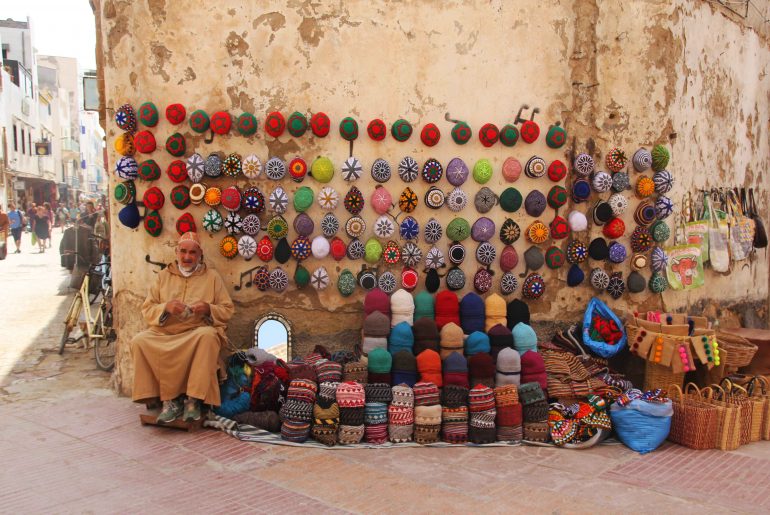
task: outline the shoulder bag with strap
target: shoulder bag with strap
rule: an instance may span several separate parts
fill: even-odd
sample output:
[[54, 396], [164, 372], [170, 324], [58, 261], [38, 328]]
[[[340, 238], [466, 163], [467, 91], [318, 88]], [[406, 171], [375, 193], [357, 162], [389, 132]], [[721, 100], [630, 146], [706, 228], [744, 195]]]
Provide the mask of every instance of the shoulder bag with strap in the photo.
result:
[[753, 245], [755, 226], [753, 219], [746, 216], [744, 211], [737, 198], [736, 192], [728, 190], [726, 197], [727, 210], [729, 214], [730, 236], [730, 243], [731, 257], [733, 261], [741, 261], [747, 259], [753, 250]]
[[[755, 202], [753, 188], [749, 188], [748, 193], [747, 211], [746, 214], [753, 219], [755, 226], [754, 239], [753, 244], [754, 248], [767, 248], [768, 244], [768, 237], [762, 218], [759, 216]], [[741, 193], [745, 193], [745, 189], [744, 191]]]
[[709, 224], [709, 259], [713, 270], [717, 272], [724, 273], [729, 272], [730, 266], [729, 243], [729, 228], [726, 223], [722, 225], [713, 204], [717, 197], [706, 195], [704, 197], [704, 216], [708, 216]]

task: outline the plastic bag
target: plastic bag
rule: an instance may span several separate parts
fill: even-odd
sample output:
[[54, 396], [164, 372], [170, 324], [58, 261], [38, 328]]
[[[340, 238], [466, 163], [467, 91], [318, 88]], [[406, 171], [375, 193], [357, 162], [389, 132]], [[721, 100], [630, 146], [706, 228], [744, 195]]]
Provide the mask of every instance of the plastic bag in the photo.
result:
[[[615, 355], [625, 347], [627, 342], [627, 336], [623, 324], [614, 312], [602, 301], [594, 296], [590, 301], [584, 314], [582, 335], [584, 344], [593, 352], [598, 355], [605, 358], [609, 358]], [[593, 316], [597, 314], [606, 320], [614, 322], [617, 327], [622, 334], [621, 338], [614, 344], [609, 344], [603, 341], [591, 339], [591, 331]]]

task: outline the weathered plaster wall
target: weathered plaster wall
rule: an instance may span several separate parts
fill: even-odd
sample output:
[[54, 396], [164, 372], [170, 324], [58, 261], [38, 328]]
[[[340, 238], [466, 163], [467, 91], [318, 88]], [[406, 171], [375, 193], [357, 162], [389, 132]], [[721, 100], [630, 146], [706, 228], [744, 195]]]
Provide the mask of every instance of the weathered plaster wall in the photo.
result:
[[[338, 165], [349, 153], [348, 143], [340, 138], [335, 127], [343, 116], [357, 117], [362, 134], [353, 149], [367, 170], [376, 157], [385, 157], [394, 165], [407, 153], [421, 162], [433, 156], [443, 163], [458, 155], [471, 165], [482, 156], [493, 161], [497, 174], [487, 186], [500, 191], [506, 186], [499, 174], [500, 165], [510, 154], [525, 162], [531, 155], [567, 160], [569, 149], [550, 150], [541, 139], [532, 145], [482, 147], [476, 138], [462, 148], [452, 143], [444, 113], [466, 120], [476, 129], [489, 120], [501, 126], [513, 120], [520, 103], [540, 106], [539, 122], [544, 133], [550, 123], [561, 119], [574, 139], [576, 151], [590, 151], [598, 161], [610, 146], [619, 145], [631, 152], [641, 145], [670, 144], [673, 156], [670, 168], [678, 180], [673, 195], [678, 201], [688, 189], [732, 183], [763, 186], [762, 205], [767, 202], [768, 110], [768, 47], [753, 32], [739, 27], [702, 2], [600, 2], [589, 0], [534, 2], [401, 2], [382, 0], [342, 2], [222, 2], [106, 0], [94, 3], [104, 50], [102, 57], [108, 142], [119, 133], [110, 111], [127, 101], [136, 106], [149, 99], [161, 108], [174, 102], [208, 111], [253, 112], [262, 123], [268, 111], [328, 112], [333, 122], [332, 134], [325, 139], [283, 137], [274, 141], [261, 130], [253, 137], [217, 137], [210, 146], [184, 124], [188, 151], [256, 153], [260, 158], [328, 155]], [[293, 289], [284, 295], [247, 290], [232, 292], [239, 312], [229, 331], [232, 340], [242, 345], [250, 341], [251, 322], [264, 310], [279, 309], [294, 321], [299, 354], [320, 342], [337, 349], [351, 346], [358, 340], [362, 291], [344, 300], [333, 287], [323, 292]], [[113, 259], [120, 340], [115, 385], [127, 393], [132, 375], [127, 341], [143, 325], [136, 313], [155, 271], [143, 261], [147, 253], [157, 260], [172, 260], [177, 210], [169, 205], [163, 209], [165, 232], [155, 240], [140, 229], [132, 232], [114, 221]], [[655, 308], [707, 310], [717, 302], [763, 305], [768, 296], [767, 258], [763, 253], [751, 266], [722, 279], [709, 272], [707, 287], [692, 293], [640, 294], [612, 304], [620, 308]], [[567, 289], [564, 270], [547, 274], [548, 293], [530, 306], [537, 319], [554, 322], [576, 319], [591, 294], [588, 288]], [[389, 124], [401, 116], [414, 124], [417, 133], [405, 144], [389, 138], [377, 144], [364, 135], [367, 122], [379, 116]], [[221, 235], [203, 235], [206, 260], [232, 285], [249, 265], [240, 258], [226, 262], [216, 251]], [[432, 121], [442, 129], [442, 141], [430, 150], [419, 142], [419, 128]], [[416, 214], [422, 221], [433, 215], [445, 224], [453, 218], [451, 210], [432, 211], [422, 207]], [[355, 273], [361, 263], [325, 261], [333, 280], [346, 265]], [[154, 132], [160, 146], [174, 129], [163, 119]], [[523, 178], [515, 185], [522, 191], [551, 187]], [[152, 156], [164, 167], [172, 159], [161, 149]], [[397, 178], [386, 185], [395, 197], [404, 186]], [[349, 186], [337, 176], [331, 185], [344, 195]], [[476, 268], [471, 256], [463, 266], [470, 280]], [[374, 182], [367, 178], [358, 184], [368, 197]], [[471, 179], [464, 188], [471, 198], [479, 187]], [[266, 193], [275, 186], [265, 179], [255, 182]], [[513, 215], [524, 229], [530, 223], [522, 212]], [[199, 221], [206, 209], [199, 206], [188, 209]], [[410, 183], [422, 200], [425, 183]], [[463, 214], [472, 221], [477, 216], [471, 204]], [[368, 206], [363, 213], [370, 224], [376, 219]], [[523, 240], [515, 245], [520, 254], [528, 247]], [[164, 177], [158, 184], [168, 191], [171, 183]], [[501, 222], [505, 214], [497, 208], [493, 217]], [[303, 184], [319, 189], [318, 183], [309, 178]], [[286, 183], [282, 185], [292, 193], [299, 185]], [[306, 265], [311, 272], [319, 263], [312, 259]], [[339, 205], [336, 214], [344, 221], [344, 209]], [[283, 267], [291, 274], [294, 268], [291, 262]]]

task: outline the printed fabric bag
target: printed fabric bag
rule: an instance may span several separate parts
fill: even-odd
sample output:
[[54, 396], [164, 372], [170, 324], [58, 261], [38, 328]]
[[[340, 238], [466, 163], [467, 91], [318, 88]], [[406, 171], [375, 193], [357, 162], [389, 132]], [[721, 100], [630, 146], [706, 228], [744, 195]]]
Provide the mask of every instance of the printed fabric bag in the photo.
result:
[[728, 208], [728, 216], [730, 231], [730, 254], [733, 261], [741, 261], [747, 259], [753, 250], [753, 245], [755, 228], [755, 224], [753, 219], [746, 216], [743, 208], [739, 204], [736, 194], [732, 191], [727, 192], [726, 204]]
[[[708, 212], [709, 228], [708, 235], [709, 241], [709, 259], [712, 269], [717, 272], [724, 273], [729, 272], [730, 265], [729, 244], [729, 225], [721, 219], [713, 206], [714, 197], [704, 196], [704, 217]], [[668, 261], [670, 266], [671, 260]]]
[[666, 277], [670, 287], [674, 290], [688, 290], [698, 288], [704, 284], [703, 254], [701, 245], [697, 244], [681, 243], [680, 231], [676, 231], [675, 246], [664, 249], [668, 259], [666, 263]]
[[701, 255], [705, 264], [708, 260], [708, 248], [709, 250], [708, 231], [709, 225], [708, 220], [701, 216], [698, 220], [695, 220], [695, 211], [693, 205], [692, 199], [688, 193], [687, 199], [683, 202], [685, 215], [684, 232], [685, 240], [687, 244], [691, 244], [700, 245], [701, 249]]

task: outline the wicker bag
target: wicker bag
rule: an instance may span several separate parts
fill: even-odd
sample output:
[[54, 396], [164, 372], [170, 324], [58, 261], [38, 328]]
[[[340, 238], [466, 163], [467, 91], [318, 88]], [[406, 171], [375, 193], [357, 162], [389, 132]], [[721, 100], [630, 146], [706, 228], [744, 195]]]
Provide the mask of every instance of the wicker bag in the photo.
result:
[[748, 366], [759, 348], [744, 338], [737, 335], [722, 331], [718, 331], [716, 335], [720, 349], [724, 349], [727, 353], [723, 361], [726, 366], [738, 368]]
[[[724, 399], [739, 408], [739, 416], [741, 425], [740, 436], [740, 444], [745, 445], [753, 441], [758, 441], [761, 428], [761, 417], [756, 425], [754, 424], [753, 409], [753, 403], [745, 389], [739, 386], [733, 385], [729, 380], [725, 379], [720, 385], [724, 393]], [[752, 433], [756, 432], [757, 439], [752, 441]]]
[[[762, 440], [770, 440], [770, 383], [766, 377], [762, 376], [756, 376], [747, 384], [747, 389], [752, 399], [759, 399], [763, 401], [762, 405], [759, 409], [762, 415], [762, 421], [760, 433]], [[755, 409], [759, 406], [755, 403]]]
[[714, 449], [716, 440], [718, 411], [716, 407], [705, 402], [696, 386], [689, 383], [685, 392], [690, 392], [691, 388], [695, 389], [697, 393], [684, 393], [678, 384], [671, 384], [669, 390], [672, 400], [673, 414], [671, 420], [671, 428], [667, 439], [673, 442], [697, 450]]
[[[708, 403], [717, 408], [717, 432], [715, 440], [716, 448], [723, 450], [734, 450], [741, 446], [741, 417], [739, 406], [723, 399], [723, 390], [717, 384], [703, 389], [703, 397]], [[715, 396], [715, 389], [718, 391]]]
[[685, 372], [674, 372], [670, 366], [665, 366], [654, 363], [650, 361], [645, 361], [645, 371], [644, 390], [648, 391], [658, 389], [669, 389], [672, 385], [676, 385], [681, 388], [684, 381]]

